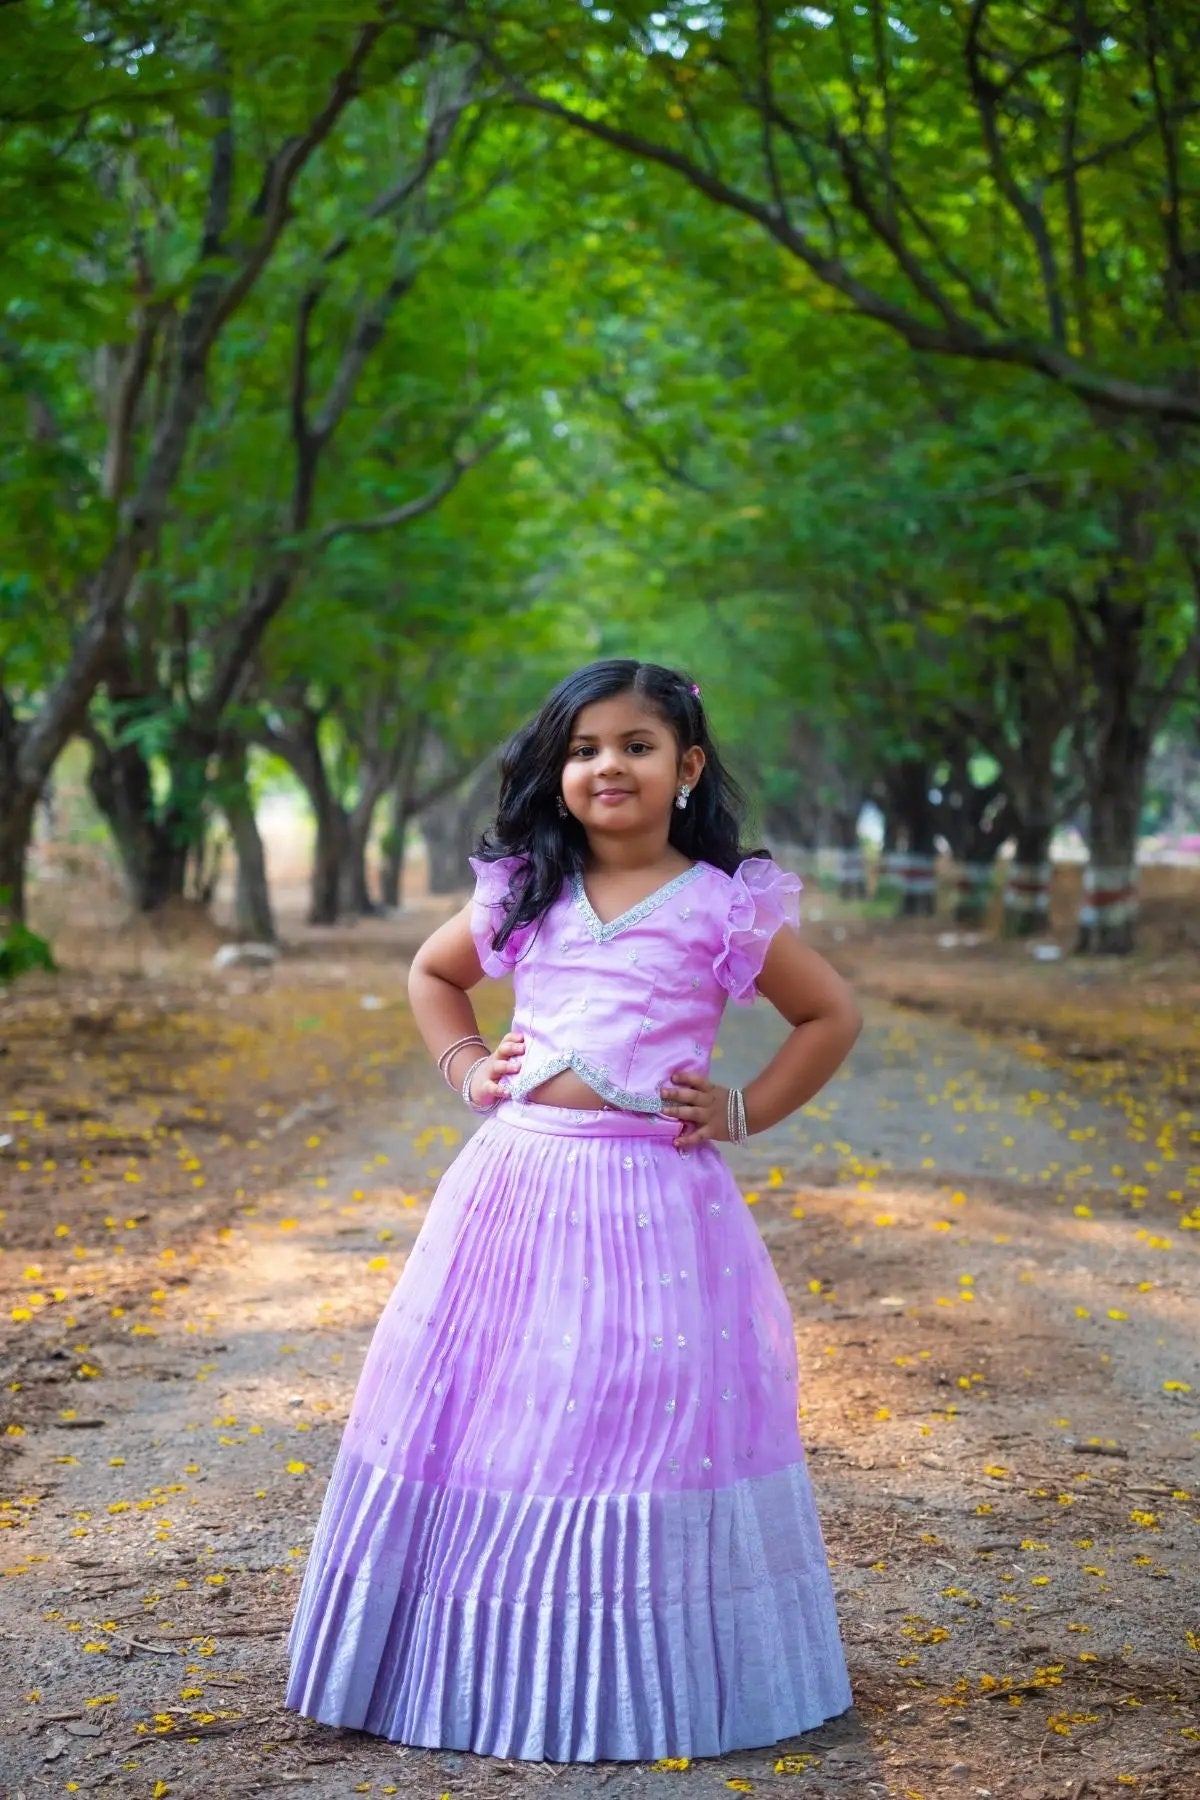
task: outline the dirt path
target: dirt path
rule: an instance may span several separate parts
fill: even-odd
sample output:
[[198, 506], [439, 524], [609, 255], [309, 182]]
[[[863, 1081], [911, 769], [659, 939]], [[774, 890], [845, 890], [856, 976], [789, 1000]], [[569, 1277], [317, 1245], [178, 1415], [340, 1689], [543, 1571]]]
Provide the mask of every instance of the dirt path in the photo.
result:
[[[835, 1575], [857, 1706], [842, 1719], [785, 1747], [676, 1768], [534, 1766], [413, 1750], [314, 1726], [283, 1710], [284, 1636], [307, 1545], [367, 1338], [423, 1219], [430, 1187], [459, 1144], [465, 1118], [420, 1062], [392, 1069], [351, 1134], [327, 1120], [288, 1179], [248, 1200], [221, 1234], [195, 1216], [144, 1306], [114, 1324], [72, 1406], [13, 1446], [0, 1616], [9, 1673], [0, 1723], [0, 1793], [226, 1797], [279, 1790], [485, 1800], [515, 1791], [696, 1800], [737, 1791], [896, 1800], [952, 1795], [1084, 1800], [1125, 1793], [1179, 1800], [1200, 1794], [1200, 1570], [1195, 1523], [1200, 1431], [1195, 1232], [1178, 1223], [1200, 1198], [1195, 1146], [1048, 1077], [1017, 1054], [960, 1029], [874, 1003], [852, 1061], [813, 1107], [736, 1155], [735, 1165], [792, 1300], [801, 1360], [802, 1426]], [[728, 1014], [722, 1068], [749, 1075], [784, 1029], [767, 1007]], [[396, 964], [369, 979], [385, 1001], [400, 993]]]

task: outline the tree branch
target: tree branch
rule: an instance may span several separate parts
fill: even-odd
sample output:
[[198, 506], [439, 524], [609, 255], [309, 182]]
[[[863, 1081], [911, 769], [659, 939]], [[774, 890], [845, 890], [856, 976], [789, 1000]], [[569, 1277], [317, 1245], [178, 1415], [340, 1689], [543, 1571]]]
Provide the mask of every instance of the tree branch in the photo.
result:
[[976, 106], [994, 180], [1025, 227], [1035, 250], [1041, 271], [1051, 337], [1056, 346], [1067, 347], [1067, 325], [1054, 250], [1043, 211], [1020, 186], [1009, 165], [999, 128], [997, 103], [1000, 91], [983, 68], [982, 26], [989, 0], [974, 0], [964, 47], [969, 87]]
[[462, 762], [454, 766], [451, 771], [435, 779], [427, 787], [412, 795], [409, 816], [415, 818], [457, 788], [483, 776], [495, 762], [495, 751], [490, 751], [474, 765]]
[[133, 342], [124, 356], [108, 408], [108, 430], [101, 481], [102, 492], [109, 501], [119, 501], [128, 484], [133, 455], [133, 440], [138, 411], [152, 366], [160, 325], [170, 309], [170, 301], [150, 299], [151, 277], [148, 269], [140, 258], [139, 281], [143, 298]]
[[776, 207], [782, 219], [789, 222], [789, 213], [774, 149], [773, 130], [773, 88], [771, 76], [770, 41], [771, 23], [764, 0], [755, 0], [755, 26], [758, 67], [759, 112], [761, 127], [761, 145], [763, 158]]
[[598, 377], [591, 376], [585, 385], [614, 407], [623, 418], [627, 436], [645, 450], [657, 467], [671, 479], [698, 492], [710, 494], [715, 491], [713, 487], [700, 481], [683, 465], [668, 455], [656, 441], [643, 423], [635, 407], [621, 394], [606, 387]]
[[340, 537], [373, 533], [406, 524], [435, 510], [456, 487], [468, 470], [494, 451], [503, 441], [503, 434], [498, 434], [477, 450], [465, 456], [456, 456], [449, 472], [423, 495], [385, 512], [355, 520], [347, 519], [333, 522], [316, 533], [311, 542], [312, 551], [319, 551]]
[[285, 142], [268, 163], [250, 216], [261, 223], [256, 237], [243, 255], [241, 269], [228, 281], [204, 326], [205, 348], [250, 291], [269, 258], [289, 216], [292, 192], [302, 170], [336, 125], [343, 112], [359, 92], [363, 70], [375, 46], [388, 27], [386, 17], [361, 27], [346, 63], [332, 81], [327, 100], [303, 132]]
[[[974, 328], [955, 308], [941, 286], [911, 252], [905, 242], [894, 213], [879, 209], [869, 191], [861, 163], [850, 142], [844, 135], [831, 127], [830, 140], [835, 151], [851, 203], [880, 242], [884, 244], [914, 289], [942, 318], [950, 331], [962, 335], [972, 333]], [[995, 316], [994, 305], [987, 309]]]
[[[1160, 128], [1158, 120], [1152, 120], [1134, 128], [1120, 137], [1109, 141], [1096, 149], [1061, 166], [1047, 171], [1045, 179], [1048, 186], [1073, 174], [1077, 174], [1091, 167], [1101, 166], [1114, 156], [1119, 155], [1143, 142]], [[1165, 116], [1169, 123], [1181, 122], [1200, 113], [1200, 102], [1179, 104], [1169, 109]]]
[[[301, 297], [297, 321], [290, 408], [296, 463], [289, 517], [289, 541], [275, 545], [272, 563], [254, 585], [248, 602], [237, 619], [201, 710], [210, 729], [244, 686], [252, 656], [271, 621], [286, 602], [303, 562], [338, 536], [406, 523], [434, 509], [486, 449], [469, 458], [456, 457], [450, 475], [433, 491], [374, 520], [335, 523], [307, 541], [303, 537], [310, 523], [321, 455], [345, 415], [366, 362], [382, 338], [390, 311], [416, 280], [415, 268], [395, 273], [381, 294], [361, 307], [316, 419], [309, 417], [311, 319], [324, 291], [324, 279], [311, 282]], [[375, 220], [396, 212], [421, 190], [446, 151], [468, 98], [461, 90], [450, 107], [436, 105], [421, 156], [414, 170], [373, 202], [367, 216]], [[352, 236], [344, 232], [326, 251], [321, 262], [326, 269], [343, 254]]]
[[1160, 41], [1158, 11], [1154, 0], [1141, 0], [1146, 29], [1146, 58], [1154, 101], [1155, 117], [1162, 147], [1166, 189], [1160, 208], [1167, 256], [1165, 291], [1167, 317], [1180, 335], [1186, 330], [1181, 303], [1187, 286], [1187, 259], [1182, 237], [1182, 189], [1178, 143], [1170, 116], [1171, 110], [1164, 95], [1159, 64]]
[[319, 290], [310, 286], [302, 296], [298, 307], [293, 349], [289, 407], [290, 426], [293, 443], [299, 457], [309, 452], [312, 436], [308, 413], [311, 373], [311, 328], [312, 316], [320, 296]]
[[[458, 91], [445, 106], [439, 103], [427, 130], [422, 154], [411, 170], [375, 199], [363, 215], [362, 224], [369, 225], [400, 212], [425, 185], [434, 170], [444, 157], [454, 136], [455, 128], [462, 114], [475, 99], [474, 87], [478, 65], [474, 65], [463, 77]], [[326, 248], [321, 257], [322, 265], [329, 268], [354, 244], [355, 230], [347, 229]]]
[[[311, 425], [293, 409], [293, 434], [298, 445], [303, 441], [318, 454], [341, 422], [366, 362], [382, 338], [387, 319], [397, 302], [413, 287], [419, 271], [414, 268], [398, 271], [375, 301], [363, 303], [345, 346], [319, 415]], [[399, 214], [413, 198], [423, 192], [431, 175], [446, 155], [460, 117], [472, 98], [471, 91], [478, 65], [468, 71], [448, 104], [437, 97], [420, 156], [412, 169], [375, 199], [362, 216], [366, 225]], [[310, 283], [302, 298], [298, 323], [298, 352], [302, 347], [304, 383], [307, 389], [309, 325], [325, 289], [324, 277]], [[347, 229], [322, 253], [321, 266], [327, 271], [354, 242], [355, 231]], [[299, 529], [307, 519], [294, 519]]]
[[1083, 73], [1082, 56], [1076, 56], [1071, 71], [1063, 124], [1064, 185], [1071, 255], [1072, 292], [1079, 342], [1084, 352], [1090, 354], [1093, 346], [1090, 301], [1087, 283], [1088, 263], [1081, 191], [1075, 167], [1080, 105], [1082, 95]]
[[509, 75], [513, 103], [540, 112], [612, 146], [672, 170], [715, 203], [755, 221], [824, 283], [844, 295], [859, 313], [891, 328], [913, 348], [942, 355], [1020, 367], [1046, 375], [1074, 394], [1111, 411], [1200, 425], [1200, 393], [1139, 382], [1095, 368], [1053, 343], [1020, 336], [990, 336], [966, 320], [953, 329], [933, 324], [886, 298], [855, 276], [841, 258], [822, 254], [807, 235], [786, 221], [772, 208], [714, 176], [687, 157], [665, 145], [576, 110], [529, 89]]
[[317, 446], [322, 446], [329, 440], [345, 413], [365, 364], [383, 337], [389, 315], [397, 303], [413, 286], [417, 278], [417, 269], [407, 269], [394, 275], [380, 296], [362, 306], [344, 348], [324, 402], [311, 430], [312, 439]]

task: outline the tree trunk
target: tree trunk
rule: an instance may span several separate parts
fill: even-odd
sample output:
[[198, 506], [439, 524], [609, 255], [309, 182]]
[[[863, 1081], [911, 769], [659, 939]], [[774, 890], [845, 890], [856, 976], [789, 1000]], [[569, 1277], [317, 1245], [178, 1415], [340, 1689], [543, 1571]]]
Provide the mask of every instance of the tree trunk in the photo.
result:
[[1017, 939], [1041, 934], [1049, 928], [1052, 872], [1050, 853], [1053, 824], [1045, 817], [1030, 822], [1022, 822], [1016, 831], [1014, 857], [1007, 870], [1004, 897], [1004, 934]]
[[[1127, 954], [1133, 949], [1136, 912], [1136, 854], [1149, 755], [1157, 721], [1163, 714], [1171, 680], [1152, 691], [1147, 668], [1155, 647], [1145, 605], [1131, 604], [1102, 587], [1082, 620], [1095, 689], [1091, 706], [1081, 722], [1082, 759], [1087, 779], [1089, 865], [1086, 869], [1075, 952], [1085, 954]], [[1137, 514], [1127, 532], [1133, 549], [1149, 557], [1144, 541], [1147, 520]], [[1190, 654], [1178, 661], [1173, 674], [1178, 677], [1190, 664]]]
[[967, 925], [979, 925], [986, 919], [996, 879], [996, 862], [994, 853], [988, 860], [966, 860], [956, 863], [954, 871], [955, 896], [953, 914], [955, 923]]
[[323, 713], [294, 697], [288, 704], [286, 727], [264, 721], [254, 733], [254, 739], [287, 762], [305, 790], [315, 822], [314, 862], [310, 878], [309, 924], [332, 925], [339, 919], [348, 814], [336, 798], [325, 765], [320, 739]]
[[309, 793], [316, 825], [316, 836], [313, 868], [311, 878], [308, 923], [316, 925], [334, 925], [339, 918], [342, 893], [342, 874], [345, 858], [346, 812], [326, 789], [320, 794]]
[[[167, 404], [157, 424], [134, 492], [128, 483], [139, 403], [154, 358], [146, 356], [112, 421], [105, 454], [103, 497], [115, 505], [116, 526], [107, 554], [85, 586], [86, 613], [73, 638], [68, 664], [47, 689], [35, 717], [16, 731], [9, 701], [0, 685], [0, 885], [11, 889], [13, 910], [24, 907], [24, 858], [30, 835], [29, 815], [62, 750], [80, 727], [120, 636], [127, 600], [144, 562], [152, 556], [207, 395], [207, 375], [213, 347], [241, 305], [255, 289], [292, 214], [295, 184], [360, 91], [360, 71], [387, 21], [361, 24], [348, 54], [339, 61], [329, 93], [307, 120], [297, 119], [285, 141], [265, 157], [258, 205], [241, 220], [233, 219], [232, 140], [227, 91], [216, 85], [205, 228], [197, 259], [185, 274], [176, 346], [165, 359]], [[141, 318], [142, 339], [152, 347], [158, 319], [169, 309], [157, 301]], [[11, 736], [18, 754], [4, 756], [4, 740]], [[161, 869], [148, 891], [165, 882]]]
[[421, 828], [428, 854], [430, 893], [440, 895], [460, 890], [469, 880], [468, 860], [479, 832], [494, 807], [496, 780], [495, 768], [490, 758], [466, 787], [452, 790], [420, 812]]
[[402, 747], [398, 769], [392, 785], [389, 824], [383, 840], [383, 867], [381, 873], [381, 900], [383, 907], [396, 911], [401, 902], [403, 869], [408, 826], [415, 816], [418, 776], [427, 734], [427, 721], [422, 717], [416, 717]]
[[161, 818], [156, 813], [150, 768], [135, 744], [112, 746], [94, 729], [85, 734], [93, 752], [87, 780], [93, 799], [108, 824], [118, 852], [130, 900], [141, 912], [149, 912], [184, 893], [188, 844], [181, 822], [170, 806]]
[[25, 918], [26, 896], [26, 865], [38, 796], [36, 791], [14, 788], [6, 789], [4, 806], [0, 811], [0, 933], [10, 921], [23, 922]]
[[401, 778], [394, 787], [391, 799], [389, 824], [383, 840], [383, 863], [380, 882], [381, 902], [384, 909], [397, 910], [402, 902], [402, 887], [407, 833], [411, 815], [410, 809], [411, 791]]
[[899, 884], [896, 873], [896, 859], [901, 837], [900, 823], [894, 808], [893, 797], [885, 782], [880, 782], [871, 795], [882, 814], [882, 838], [877, 865], [873, 898], [890, 902], [899, 898]]
[[833, 808], [830, 815], [831, 830], [837, 857], [837, 876], [839, 897], [846, 900], [866, 899], [865, 863], [858, 831], [859, 807]]
[[888, 875], [899, 887], [899, 914], [906, 917], [932, 916], [936, 909], [936, 819], [933, 804], [929, 798], [930, 774], [927, 763], [922, 758], [907, 758], [888, 770], [886, 778], [891, 803], [889, 810], [904, 841], [903, 851], [891, 851]]
[[222, 752], [220, 770], [221, 803], [234, 844], [236, 859], [235, 918], [238, 937], [243, 941], [277, 944], [278, 938], [271, 903], [264, 850], [248, 785], [246, 745], [240, 741], [226, 742]]
[[986, 917], [994, 885], [998, 852], [1015, 827], [1015, 816], [1005, 794], [1003, 777], [980, 784], [973, 781], [971, 767], [975, 735], [958, 721], [947, 744], [947, 774], [939, 783], [939, 800], [930, 803], [937, 827], [954, 857], [955, 922], [977, 926]]
[[240, 940], [261, 943], [278, 944], [278, 936], [271, 900], [263, 847], [253, 810], [249, 809], [243, 814], [227, 814], [234, 841], [237, 862], [235, 904], [236, 929]]
[[820, 841], [820, 825], [817, 809], [796, 799], [785, 803], [776, 801], [764, 808], [762, 819], [764, 831], [772, 842], [793, 846], [815, 854]]
[[464, 817], [461, 805], [454, 796], [447, 796], [421, 815], [421, 829], [428, 855], [429, 890], [434, 896], [450, 893], [463, 886], [466, 879], [467, 861], [474, 838], [473, 826]]
[[0, 896], [8, 892], [7, 901], [0, 897], [0, 914], [24, 920], [26, 900], [26, 862], [37, 801], [63, 749], [81, 726], [116, 639], [124, 598], [135, 576], [139, 553], [127, 543], [117, 545], [89, 585], [89, 612], [81, 629], [75, 634], [69, 663], [46, 693], [35, 717], [19, 724], [7, 693], [0, 681]]
[[1014, 858], [1006, 870], [1004, 897], [1004, 934], [1011, 937], [1035, 936], [1049, 925], [1051, 873], [1049, 847], [1055, 826], [1068, 806], [1065, 781], [1058, 769], [1061, 741], [1078, 707], [1078, 684], [1063, 665], [1063, 651], [1051, 641], [1034, 638], [998, 658], [992, 668], [997, 687], [994, 716], [972, 721], [982, 747], [998, 762], [1005, 803], [1002, 825], [1015, 844]]
[[357, 806], [345, 815], [341, 850], [340, 905], [344, 912], [357, 917], [373, 916], [380, 910], [370, 893], [366, 862], [367, 851], [373, 822], [374, 808], [364, 809]]
[[954, 916], [957, 923], [978, 924], [986, 918], [996, 883], [998, 854], [1013, 832], [1016, 820], [1006, 802], [998, 811], [985, 812], [972, 822], [964, 835], [963, 849], [955, 870], [956, 895]]
[[343, 844], [342, 905], [353, 916], [375, 916], [381, 907], [371, 896], [367, 872], [367, 854], [378, 804], [388, 790], [394, 788], [404, 750], [399, 747], [377, 753], [372, 761], [365, 756], [361, 764], [359, 797], [346, 816]]
[[[1101, 768], [1097, 770], [1095, 790], [1089, 798], [1089, 862], [1084, 872], [1084, 900], [1080, 912], [1076, 952], [1086, 954], [1127, 954], [1134, 948], [1134, 923], [1137, 911], [1136, 884], [1136, 853], [1148, 747], [1130, 744], [1123, 759], [1115, 755], [1110, 741]], [[1131, 727], [1125, 741], [1136, 736]]]

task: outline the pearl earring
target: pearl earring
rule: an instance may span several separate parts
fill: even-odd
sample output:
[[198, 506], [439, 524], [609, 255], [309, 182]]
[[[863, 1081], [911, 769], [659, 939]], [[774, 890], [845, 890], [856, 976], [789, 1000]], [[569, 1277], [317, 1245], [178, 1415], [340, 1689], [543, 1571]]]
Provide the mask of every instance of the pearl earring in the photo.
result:
[[686, 810], [691, 789], [689, 784], [685, 783], [679, 789], [675, 803], [676, 808], [681, 811]]
[[556, 802], [558, 815], [562, 820], [568, 818], [568, 810], [561, 795], [559, 795]]

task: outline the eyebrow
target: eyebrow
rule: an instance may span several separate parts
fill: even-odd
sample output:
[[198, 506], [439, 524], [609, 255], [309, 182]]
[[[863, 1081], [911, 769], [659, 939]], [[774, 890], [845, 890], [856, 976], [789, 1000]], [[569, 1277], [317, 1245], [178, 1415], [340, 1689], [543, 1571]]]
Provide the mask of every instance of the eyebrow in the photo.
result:
[[[626, 730], [616, 735], [627, 738], [651, 735], [657, 727], [647, 724]], [[593, 734], [579, 733], [572, 732], [569, 742], [594, 742], [598, 741]]]

